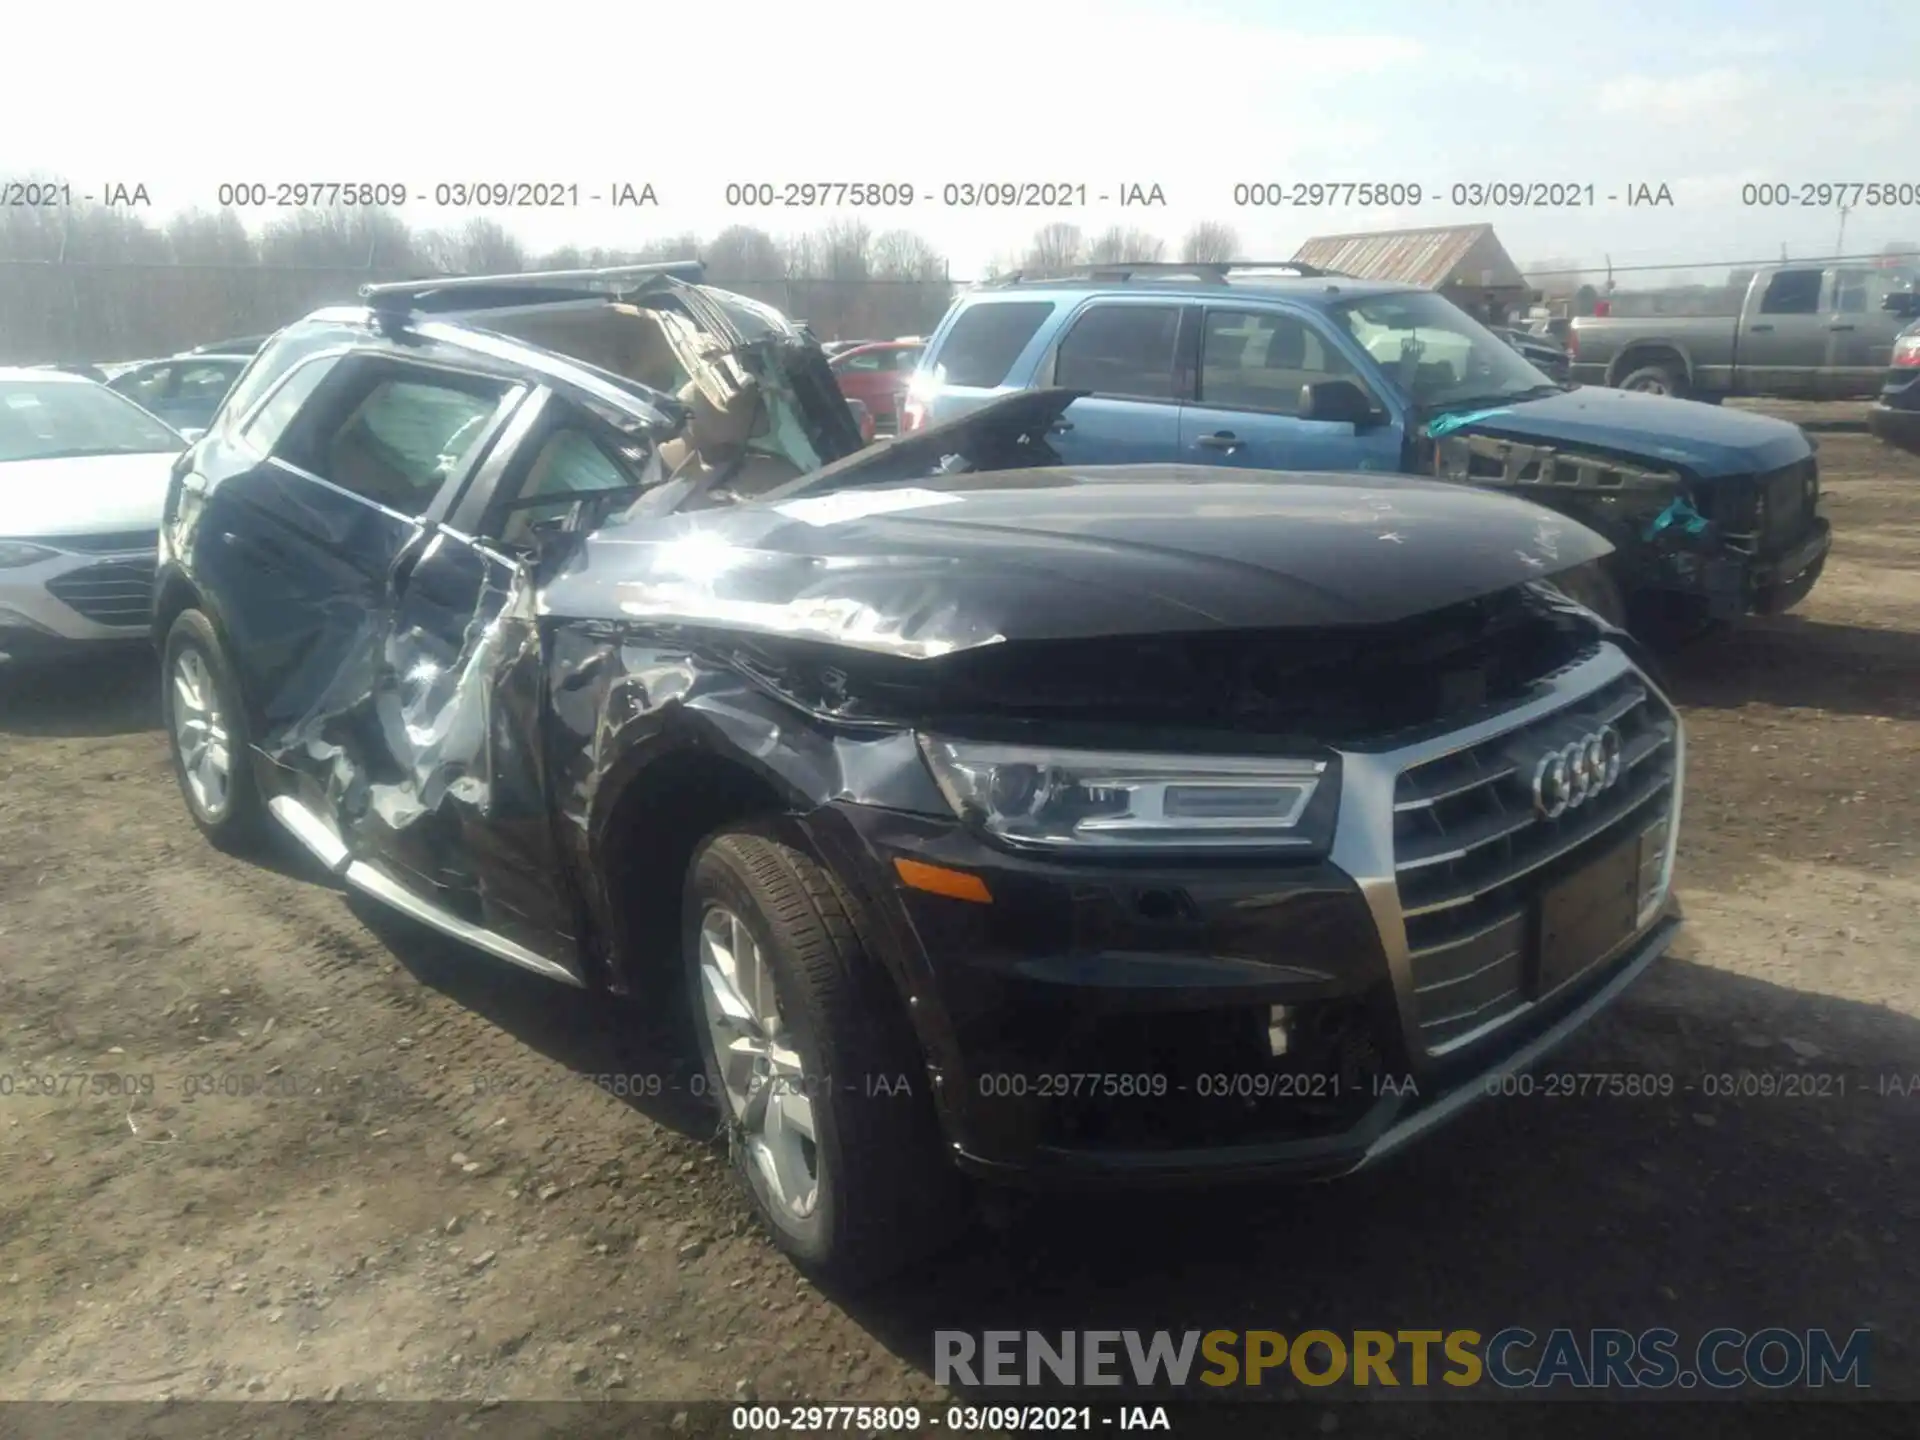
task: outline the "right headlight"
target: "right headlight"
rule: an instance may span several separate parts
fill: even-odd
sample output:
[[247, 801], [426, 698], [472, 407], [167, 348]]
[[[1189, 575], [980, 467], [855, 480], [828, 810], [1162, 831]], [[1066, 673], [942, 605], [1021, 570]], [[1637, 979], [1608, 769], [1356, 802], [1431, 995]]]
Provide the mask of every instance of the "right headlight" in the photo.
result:
[[1073, 750], [953, 739], [921, 734], [918, 742], [936, 783], [956, 815], [1008, 844], [1026, 847], [1112, 851], [1198, 848], [1316, 852], [1331, 839], [1333, 799], [1327, 760], [1286, 757], [1169, 755], [1120, 751]]
[[48, 547], [24, 541], [0, 539], [0, 569], [19, 568], [56, 556], [59, 552]]

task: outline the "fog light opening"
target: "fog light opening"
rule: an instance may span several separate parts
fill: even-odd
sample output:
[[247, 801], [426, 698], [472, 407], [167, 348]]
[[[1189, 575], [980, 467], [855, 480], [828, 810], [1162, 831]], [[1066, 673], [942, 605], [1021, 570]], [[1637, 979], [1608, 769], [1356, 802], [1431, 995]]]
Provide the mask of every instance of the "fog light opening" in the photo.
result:
[[1270, 1055], [1276, 1059], [1285, 1056], [1289, 1053], [1292, 1016], [1289, 1007], [1281, 1004], [1270, 1005], [1268, 1020], [1267, 1038]]

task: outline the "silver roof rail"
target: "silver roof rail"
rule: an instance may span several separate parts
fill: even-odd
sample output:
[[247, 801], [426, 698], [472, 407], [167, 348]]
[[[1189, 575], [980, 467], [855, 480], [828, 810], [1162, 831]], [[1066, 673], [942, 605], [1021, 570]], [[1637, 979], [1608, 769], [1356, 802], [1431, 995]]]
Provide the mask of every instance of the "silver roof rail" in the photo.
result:
[[468, 290], [563, 288], [594, 289], [621, 281], [665, 276], [697, 283], [705, 274], [703, 261], [687, 260], [625, 266], [483, 275], [454, 275], [403, 281], [362, 284], [359, 296], [384, 308], [397, 307], [426, 296]]
[[1225, 284], [1231, 276], [1282, 273], [1301, 278], [1352, 278], [1341, 273], [1295, 260], [1277, 261], [1186, 262], [1118, 262], [1079, 266], [1061, 274], [1032, 274], [1019, 270], [985, 283], [985, 288], [1019, 285], [1074, 284], [1182, 279], [1190, 277], [1204, 283]]

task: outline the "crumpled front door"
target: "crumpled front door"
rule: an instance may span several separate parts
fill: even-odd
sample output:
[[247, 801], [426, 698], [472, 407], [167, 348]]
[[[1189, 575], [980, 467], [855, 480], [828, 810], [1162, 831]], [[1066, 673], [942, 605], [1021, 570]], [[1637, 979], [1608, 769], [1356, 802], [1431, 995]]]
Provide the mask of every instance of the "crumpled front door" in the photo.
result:
[[579, 975], [574, 905], [557, 859], [540, 726], [545, 681], [531, 575], [524, 564], [442, 529], [427, 537], [416, 561], [397, 570], [370, 694], [370, 739], [378, 739], [362, 784], [340, 798], [337, 817], [353, 851], [434, 907]]

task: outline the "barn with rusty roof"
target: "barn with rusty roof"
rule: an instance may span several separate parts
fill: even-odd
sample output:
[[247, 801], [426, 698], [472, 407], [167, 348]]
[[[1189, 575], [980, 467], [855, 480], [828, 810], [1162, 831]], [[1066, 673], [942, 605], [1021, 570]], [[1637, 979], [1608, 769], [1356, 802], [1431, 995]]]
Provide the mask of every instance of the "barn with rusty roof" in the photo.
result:
[[1490, 224], [1456, 226], [1324, 236], [1310, 239], [1292, 257], [1297, 261], [1359, 278], [1399, 281], [1441, 291], [1469, 310], [1510, 309], [1530, 301], [1534, 290], [1496, 236]]

